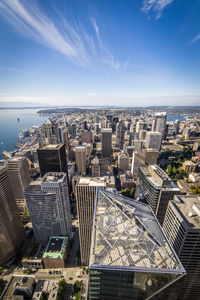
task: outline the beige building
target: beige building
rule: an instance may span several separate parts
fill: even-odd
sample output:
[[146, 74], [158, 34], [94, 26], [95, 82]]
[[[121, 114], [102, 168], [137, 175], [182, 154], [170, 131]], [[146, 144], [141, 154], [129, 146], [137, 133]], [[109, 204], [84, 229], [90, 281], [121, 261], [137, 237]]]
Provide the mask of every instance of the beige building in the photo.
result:
[[100, 177], [100, 164], [99, 160], [97, 156], [95, 156], [91, 162], [92, 170], [92, 177]]
[[8, 174], [6, 167], [0, 167], [0, 265], [6, 261], [16, 254], [23, 242], [25, 237], [24, 233], [24, 229], [21, 223], [20, 218], [19, 212], [16, 204], [14, 196], [13, 191], [10, 184]]
[[191, 161], [185, 161], [182, 165], [182, 170], [183, 168], [184, 172], [189, 173], [193, 172], [194, 170], [195, 172], [196, 164]]
[[29, 184], [31, 180], [28, 163], [27, 159], [24, 157], [16, 157], [8, 160], [7, 167], [8, 174], [10, 183], [12, 187], [14, 194], [15, 200], [17, 204], [20, 214], [22, 215], [25, 208], [24, 190]]
[[75, 159], [77, 171], [81, 172], [81, 174], [86, 174], [86, 147], [84, 145], [80, 145], [76, 147], [75, 148]]
[[110, 184], [110, 178], [99, 177], [99, 178], [84, 177], [80, 177], [78, 184], [76, 186], [76, 196], [77, 210], [79, 222], [79, 231], [80, 245], [81, 257], [81, 261], [83, 265], [89, 265], [89, 258], [91, 242], [91, 237], [93, 221], [94, 209], [94, 205], [96, 193], [96, 188], [100, 188], [107, 189]]
[[128, 170], [129, 160], [129, 155], [126, 153], [119, 152], [118, 155], [118, 168], [121, 170]]

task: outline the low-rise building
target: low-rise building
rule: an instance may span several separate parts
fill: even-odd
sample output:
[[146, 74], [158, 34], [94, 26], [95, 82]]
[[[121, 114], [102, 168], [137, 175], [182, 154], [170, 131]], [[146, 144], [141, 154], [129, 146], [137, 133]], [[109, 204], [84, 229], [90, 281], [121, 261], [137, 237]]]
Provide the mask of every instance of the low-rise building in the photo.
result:
[[193, 172], [194, 170], [195, 172], [196, 164], [191, 161], [185, 161], [182, 165], [182, 170], [183, 168], [184, 172], [189, 173]]
[[65, 260], [67, 255], [69, 243], [68, 245], [68, 237], [55, 236], [51, 236], [53, 237], [50, 237], [46, 250], [43, 255], [42, 257], [45, 269], [46, 268], [64, 268], [65, 264]]
[[1, 294], [1, 299], [4, 300], [18, 299], [19, 300], [28, 300], [32, 298], [32, 296], [36, 283], [34, 277], [28, 276], [30, 277], [23, 276], [19, 275], [21, 276], [12, 276], [2, 295]]

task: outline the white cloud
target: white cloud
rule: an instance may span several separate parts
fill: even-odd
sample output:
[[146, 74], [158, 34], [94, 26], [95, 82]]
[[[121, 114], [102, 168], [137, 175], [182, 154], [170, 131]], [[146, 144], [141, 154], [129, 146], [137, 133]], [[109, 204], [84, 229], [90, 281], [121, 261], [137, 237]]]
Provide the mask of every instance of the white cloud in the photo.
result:
[[150, 13], [148, 12], [152, 11], [156, 14], [156, 18], [160, 18], [162, 14], [162, 11], [170, 4], [175, 0], [143, 0], [143, 4], [142, 11], [146, 12], [144, 13]]
[[200, 34], [199, 34], [194, 38], [193, 38], [189, 44], [192, 44], [200, 40]]
[[120, 65], [118, 61], [116, 61], [113, 55], [106, 47], [103, 43], [100, 36], [99, 28], [95, 19], [96, 18], [90, 18], [90, 24], [95, 31], [95, 35], [90, 35], [86, 30], [80, 20], [73, 21], [73, 24], [68, 21], [60, 11], [56, 10], [56, 14], [52, 18], [43, 11], [36, 1], [32, 2], [23, 0], [2, 0], [0, 3], [0, 15], [18, 31], [22, 35], [57, 51], [64, 55], [73, 63], [88, 68], [95, 69], [100, 65], [106, 65], [111, 68], [118, 69]]

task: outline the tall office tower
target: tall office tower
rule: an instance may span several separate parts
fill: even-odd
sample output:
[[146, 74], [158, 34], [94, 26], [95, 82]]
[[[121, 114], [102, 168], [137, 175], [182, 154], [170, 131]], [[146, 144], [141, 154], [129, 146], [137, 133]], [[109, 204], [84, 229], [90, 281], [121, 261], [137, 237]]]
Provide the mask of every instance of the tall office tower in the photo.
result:
[[95, 116], [94, 120], [97, 125], [99, 122], [99, 117], [97, 116]]
[[119, 118], [117, 117], [113, 117], [113, 121], [112, 130], [113, 134], [116, 130], [116, 126], [119, 120]]
[[69, 235], [71, 232], [71, 216], [69, 196], [67, 174], [60, 172], [51, 172], [53, 173], [48, 173], [43, 177], [41, 181], [34, 181], [25, 189], [24, 193], [30, 216], [33, 227], [35, 237], [37, 241], [47, 242], [49, 237], [54, 235], [58, 236], [63, 235]]
[[134, 142], [137, 138], [137, 133], [135, 132], [130, 132], [129, 135], [129, 146], [131, 146], [135, 143]]
[[91, 162], [92, 168], [92, 177], [100, 177], [100, 164], [99, 160], [97, 156], [95, 156]]
[[155, 120], [153, 125], [153, 129], [152, 131], [160, 132], [162, 136], [163, 137], [166, 124], [167, 115], [166, 112], [159, 112], [161, 113], [156, 113], [155, 116]]
[[146, 139], [147, 131], [145, 130], [140, 130], [139, 133], [139, 140], [141, 141], [145, 141]]
[[153, 165], [157, 164], [158, 154], [159, 152], [157, 150], [153, 149], [148, 149], [144, 150], [145, 152], [145, 164], [149, 165]]
[[66, 151], [68, 152], [69, 150], [69, 140], [68, 133], [68, 129], [65, 128], [63, 131], [63, 137]]
[[121, 170], [128, 170], [129, 161], [129, 157], [127, 153], [123, 153], [119, 152], [118, 155], [118, 168]]
[[7, 170], [9, 178], [9, 180], [13, 190], [16, 203], [17, 203], [18, 209], [21, 215], [22, 215], [26, 206], [25, 204], [24, 193], [24, 189], [27, 187], [31, 180], [28, 162], [26, 158], [24, 157], [16, 157], [8, 160], [7, 165]]
[[162, 136], [160, 132], [148, 132], [146, 137], [146, 141], [145, 145], [147, 149], [157, 149], [155, 150], [160, 151], [161, 144], [162, 140]]
[[151, 207], [153, 211], [156, 215], [161, 225], [163, 224], [164, 219], [168, 204], [169, 200], [173, 199], [174, 195], [180, 194], [180, 190], [164, 171], [156, 165], [151, 165], [147, 166], [141, 166], [139, 169], [139, 175], [137, 185], [137, 189], [136, 193], [141, 195]]
[[70, 136], [73, 140], [76, 136], [76, 124], [74, 123], [73, 122], [70, 126]]
[[[134, 200], [126, 198], [108, 191], [98, 189], [95, 201], [95, 206], [89, 269], [90, 267], [89, 288], [89, 300], [97, 299], [101, 300], [118, 299], [134, 300], [145, 299], [163, 299], [161, 295], [165, 292], [165, 288], [181, 278], [185, 274], [185, 270], [167, 239], [155, 216], [149, 206]], [[174, 299], [176, 290], [168, 294], [168, 299]]]
[[79, 235], [80, 243], [81, 261], [83, 265], [89, 265], [89, 259], [91, 240], [91, 236], [93, 220], [94, 210], [94, 203], [96, 191], [96, 187], [106, 188], [106, 181], [104, 177], [94, 178], [84, 177], [80, 177], [79, 181], [76, 186], [76, 198], [77, 210], [79, 222]]
[[112, 153], [112, 129], [108, 128], [106, 128], [102, 130], [102, 157], [110, 157]]
[[59, 143], [64, 143], [62, 144], [66, 143], [64, 141], [64, 135], [63, 130], [64, 132], [65, 128], [64, 126], [59, 126], [58, 129], [59, 139]]
[[84, 131], [81, 132], [81, 141], [82, 145], [84, 143], [91, 143], [92, 141], [92, 133], [89, 131], [84, 130]]
[[41, 176], [42, 177], [48, 172], [65, 172], [67, 175], [67, 164], [65, 146], [62, 144], [50, 144], [38, 149], [37, 152]]
[[111, 115], [106, 115], [107, 120], [111, 123], [113, 122], [113, 116]]
[[99, 132], [99, 123], [95, 123], [94, 127], [94, 131], [97, 136]]
[[168, 206], [163, 225], [163, 229], [166, 235], [177, 254], [183, 265], [186, 270], [186, 274], [181, 281], [181, 285], [178, 293], [177, 300], [194, 300], [199, 299], [200, 293], [200, 284], [199, 280], [200, 276], [200, 212], [200, 198], [197, 196], [187, 195], [179, 195], [174, 197], [174, 201], [170, 201]]
[[179, 120], [175, 120], [174, 123], [173, 127], [175, 135], [178, 134], [180, 122]]
[[134, 140], [134, 150], [140, 152], [142, 151], [143, 147], [143, 142], [142, 141]]
[[20, 248], [25, 238], [24, 229], [21, 223], [19, 212], [16, 204], [12, 188], [11, 187], [6, 167], [0, 165], [0, 264], [2, 264], [15, 255]]
[[121, 149], [119, 150], [123, 150], [124, 142], [124, 136], [125, 130], [124, 125], [122, 121], [119, 121], [121, 122], [117, 123], [116, 128], [116, 140], [117, 146]]
[[77, 171], [81, 172], [81, 174], [86, 174], [86, 149], [85, 145], [80, 145], [75, 147], [75, 160]]
[[52, 121], [49, 118], [39, 129], [38, 131], [39, 135], [39, 139], [40, 147], [41, 147], [47, 144], [55, 144], [60, 143], [60, 140], [58, 128], [57, 124]]
[[139, 132], [144, 129], [144, 122], [140, 120], [136, 123], [136, 131], [138, 134], [139, 136]]

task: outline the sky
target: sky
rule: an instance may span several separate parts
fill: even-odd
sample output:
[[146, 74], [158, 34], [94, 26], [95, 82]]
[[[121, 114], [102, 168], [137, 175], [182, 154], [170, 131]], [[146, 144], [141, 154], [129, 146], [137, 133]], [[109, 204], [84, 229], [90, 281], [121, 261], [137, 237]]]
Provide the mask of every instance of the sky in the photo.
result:
[[66, 106], [95, 105], [102, 106], [106, 105], [127, 106], [174, 105], [200, 105], [200, 0], [64, 0], [0, 0], [0, 106], [14, 102], [29, 105], [61, 105]]

